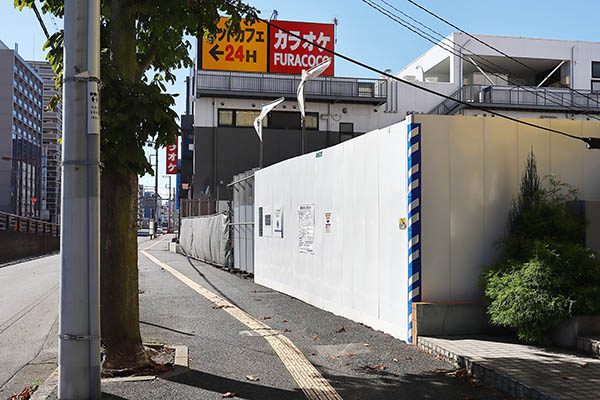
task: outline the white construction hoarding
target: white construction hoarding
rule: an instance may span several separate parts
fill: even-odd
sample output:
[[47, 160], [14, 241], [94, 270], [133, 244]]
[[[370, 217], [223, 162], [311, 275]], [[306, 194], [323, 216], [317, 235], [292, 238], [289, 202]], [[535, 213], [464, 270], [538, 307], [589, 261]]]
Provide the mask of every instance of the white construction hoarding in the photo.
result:
[[[507, 214], [518, 187], [527, 156], [533, 148], [540, 176], [555, 174], [557, 178], [578, 188], [582, 200], [600, 200], [600, 151], [586, 151], [584, 143], [499, 118], [417, 115], [389, 127], [371, 132], [331, 148], [291, 159], [256, 172], [255, 221], [260, 207], [266, 210], [280, 209], [286, 215], [284, 236], [266, 237], [255, 233], [255, 282], [291, 295], [321, 308], [385, 331], [403, 340], [411, 341], [411, 302], [416, 301], [456, 302], [481, 300], [479, 277], [482, 265], [492, 262], [496, 254], [495, 242], [503, 236]], [[584, 121], [527, 120], [534, 123], [580, 136], [598, 136], [600, 123]], [[308, 229], [310, 214], [308, 205], [312, 206], [312, 230]]]

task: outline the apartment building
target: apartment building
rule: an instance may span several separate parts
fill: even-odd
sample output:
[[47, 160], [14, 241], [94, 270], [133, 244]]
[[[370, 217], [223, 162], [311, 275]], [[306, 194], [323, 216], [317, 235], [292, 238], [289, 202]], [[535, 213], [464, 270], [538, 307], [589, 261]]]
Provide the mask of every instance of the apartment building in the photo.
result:
[[0, 211], [36, 218], [41, 217], [41, 174], [43, 107], [43, 79], [18, 53], [18, 48], [11, 49], [0, 41]]
[[53, 109], [49, 109], [49, 102], [56, 96], [57, 92], [55, 81], [56, 74], [54, 72], [51, 65], [45, 61], [28, 61], [28, 63], [40, 76], [43, 80], [43, 101], [42, 162], [41, 185], [41, 215], [42, 219], [47, 220], [53, 223], [60, 223], [61, 191], [61, 169], [60, 164], [62, 156], [62, 108], [59, 106]]

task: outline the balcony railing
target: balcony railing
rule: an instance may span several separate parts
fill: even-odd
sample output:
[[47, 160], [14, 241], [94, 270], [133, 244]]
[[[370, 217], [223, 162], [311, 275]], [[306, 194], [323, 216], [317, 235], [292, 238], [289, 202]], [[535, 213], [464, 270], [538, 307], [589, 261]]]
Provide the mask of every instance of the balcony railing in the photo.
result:
[[[200, 94], [208, 93], [213, 94], [220, 92], [235, 93], [240, 95], [247, 94], [284, 95], [296, 95], [296, 91], [301, 79], [296, 75], [291, 75], [211, 71], [198, 71], [197, 89]], [[305, 85], [305, 94], [307, 98], [340, 98], [357, 101], [366, 100], [384, 102], [387, 94], [386, 80], [376, 79], [344, 78], [338, 77], [319, 77], [308, 81]]]
[[446, 99], [427, 114], [445, 115], [450, 114], [463, 107], [457, 100], [469, 103], [478, 104], [483, 106], [519, 108], [528, 109], [543, 109], [576, 112], [600, 112], [600, 93], [582, 90], [574, 91], [563, 88], [552, 88], [546, 87], [542, 88], [524, 87], [477, 85], [465, 85], [450, 96], [454, 100]]

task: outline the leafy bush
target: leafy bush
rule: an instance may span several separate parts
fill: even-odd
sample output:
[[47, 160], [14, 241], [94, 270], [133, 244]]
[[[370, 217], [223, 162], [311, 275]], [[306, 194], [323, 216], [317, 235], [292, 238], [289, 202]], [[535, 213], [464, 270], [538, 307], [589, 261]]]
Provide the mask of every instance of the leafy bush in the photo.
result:
[[516, 330], [519, 338], [531, 342], [547, 343], [547, 332], [561, 320], [574, 314], [600, 314], [600, 264], [592, 251], [584, 247], [585, 231], [585, 221], [567, 206], [567, 201], [575, 199], [576, 193], [572, 188], [550, 177], [545, 189], [541, 187], [533, 151], [528, 158], [526, 170], [522, 178], [519, 197], [514, 201], [508, 217], [507, 234], [500, 244], [500, 260], [487, 268], [481, 278], [492, 323]]

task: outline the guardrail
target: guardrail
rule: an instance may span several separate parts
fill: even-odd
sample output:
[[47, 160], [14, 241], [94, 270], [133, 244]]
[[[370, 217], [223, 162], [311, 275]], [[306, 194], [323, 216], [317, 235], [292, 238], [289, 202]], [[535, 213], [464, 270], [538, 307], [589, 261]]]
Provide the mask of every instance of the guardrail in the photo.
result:
[[[235, 92], [243, 92], [296, 95], [297, 88], [301, 80], [299, 76], [293, 75], [268, 74], [260, 73], [219, 72], [215, 71], [208, 72], [204, 71], [198, 71], [197, 80], [197, 89], [201, 91], [205, 90]], [[305, 95], [310, 96], [331, 96], [362, 99], [386, 99], [387, 93], [387, 85], [385, 80], [379, 79], [346, 78], [338, 77], [319, 77], [307, 81], [305, 85]]]
[[60, 225], [39, 220], [2, 212], [0, 212], [0, 230], [15, 231], [40, 235], [53, 236], [60, 236]]
[[446, 99], [427, 114], [446, 115], [462, 105], [455, 100], [459, 100], [469, 103], [499, 106], [520, 106], [524, 108], [532, 107], [536, 108], [564, 109], [571, 112], [600, 112], [600, 93], [582, 90], [575, 92], [565, 88], [552, 88], [546, 87], [540, 88], [526, 87], [481, 85], [465, 85], [450, 96], [452, 100]]

